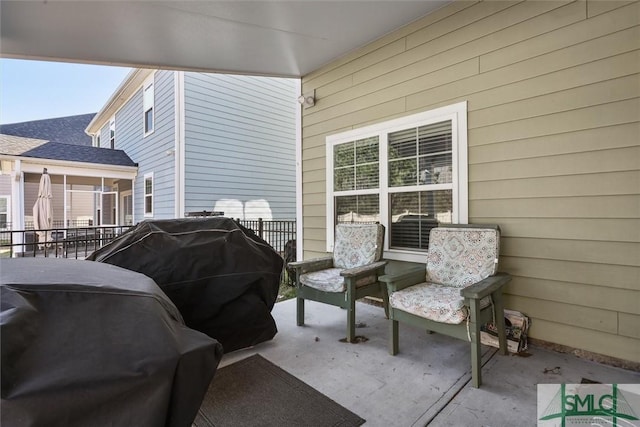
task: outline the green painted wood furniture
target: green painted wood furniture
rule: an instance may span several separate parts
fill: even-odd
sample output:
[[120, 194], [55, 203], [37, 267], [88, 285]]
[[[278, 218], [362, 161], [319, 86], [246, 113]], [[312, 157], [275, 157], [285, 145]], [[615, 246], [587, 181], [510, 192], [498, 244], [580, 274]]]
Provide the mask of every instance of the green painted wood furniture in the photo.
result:
[[336, 226], [333, 256], [289, 263], [288, 267], [296, 270], [297, 326], [304, 325], [304, 305], [306, 299], [329, 304], [347, 309], [347, 342], [355, 342], [355, 300], [368, 296], [382, 297], [387, 315], [386, 288], [377, 280], [384, 272], [386, 261], [381, 261], [382, 257], [385, 227], [380, 224], [341, 223]]
[[429, 246], [424, 267], [411, 269], [397, 274], [382, 276], [378, 279], [388, 287], [390, 327], [390, 353], [395, 356], [399, 349], [398, 335], [400, 322], [433, 332], [445, 334], [471, 343], [472, 384], [476, 388], [481, 385], [481, 355], [480, 326], [489, 321], [495, 321], [498, 329], [500, 352], [507, 355], [502, 292], [503, 286], [511, 280], [510, 275], [497, 272], [499, 254], [500, 230], [496, 225], [447, 225], [431, 229]]

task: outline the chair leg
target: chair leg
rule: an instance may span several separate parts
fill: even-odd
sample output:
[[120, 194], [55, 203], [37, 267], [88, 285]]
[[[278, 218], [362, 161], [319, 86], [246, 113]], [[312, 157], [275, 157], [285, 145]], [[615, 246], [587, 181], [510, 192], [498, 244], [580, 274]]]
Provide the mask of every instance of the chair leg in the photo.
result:
[[386, 284], [381, 282], [380, 285], [382, 298], [383, 302], [383, 306], [385, 314], [385, 318], [389, 320], [389, 297], [388, 290], [386, 286]]
[[297, 297], [297, 326], [304, 326], [305, 306], [304, 308], [305, 301], [302, 297]]
[[389, 345], [390, 345], [389, 349], [391, 355], [396, 355], [399, 350], [399, 337], [398, 339], [399, 331], [399, 322], [395, 320], [390, 320], [389, 324], [390, 326], [390, 340]]
[[479, 317], [478, 316], [480, 312], [479, 300], [472, 298], [470, 306], [471, 312], [470, 314], [469, 331], [471, 339], [471, 354], [472, 376], [472, 381], [473, 387], [478, 388], [480, 387], [482, 381], [481, 374], [481, 352], [480, 329], [480, 324], [478, 321]]
[[347, 342], [353, 343], [355, 339], [355, 301], [353, 298], [349, 298], [349, 304], [347, 310]]
[[503, 355], [508, 355], [508, 350], [506, 336], [506, 332], [504, 314], [504, 308], [502, 296], [502, 292], [496, 292], [492, 295], [492, 299], [494, 303], [495, 312], [496, 320], [495, 318], [498, 334], [500, 353]]

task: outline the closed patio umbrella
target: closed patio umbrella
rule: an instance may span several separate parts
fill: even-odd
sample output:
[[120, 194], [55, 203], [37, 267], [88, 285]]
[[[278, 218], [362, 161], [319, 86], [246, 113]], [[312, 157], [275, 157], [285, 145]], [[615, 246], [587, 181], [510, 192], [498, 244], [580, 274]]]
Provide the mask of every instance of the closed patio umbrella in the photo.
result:
[[[53, 224], [52, 199], [52, 191], [51, 180], [46, 168], [45, 168], [41, 177], [37, 198], [33, 208], [33, 221], [35, 230], [47, 230], [51, 228]], [[39, 231], [38, 234], [40, 243], [46, 243], [48, 239], [48, 232], [44, 231]]]

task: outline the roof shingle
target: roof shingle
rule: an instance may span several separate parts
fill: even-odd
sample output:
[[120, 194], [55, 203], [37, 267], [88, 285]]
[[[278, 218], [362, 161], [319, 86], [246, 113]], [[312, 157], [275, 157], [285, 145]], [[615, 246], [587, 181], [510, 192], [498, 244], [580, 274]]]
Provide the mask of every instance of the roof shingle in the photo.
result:
[[137, 166], [123, 150], [116, 150], [80, 145], [60, 143], [40, 139], [20, 137], [0, 134], [0, 155], [5, 155], [46, 159], [121, 166]]
[[86, 114], [24, 122], [0, 125], [0, 132], [1, 134], [52, 141], [62, 141], [66, 144], [71, 144], [88, 146], [92, 146], [92, 138], [84, 132], [96, 113], [95, 113]]

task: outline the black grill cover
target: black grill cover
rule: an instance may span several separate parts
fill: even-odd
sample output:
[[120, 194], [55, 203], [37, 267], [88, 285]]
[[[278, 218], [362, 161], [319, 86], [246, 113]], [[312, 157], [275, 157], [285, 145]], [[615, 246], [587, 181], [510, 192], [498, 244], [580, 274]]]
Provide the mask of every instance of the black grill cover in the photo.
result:
[[250, 230], [237, 224], [234, 220], [222, 217], [144, 221], [140, 223], [115, 240], [91, 254], [87, 259], [112, 264], [143, 273], [153, 279], [179, 309], [187, 325], [218, 340], [226, 352], [248, 347], [273, 338], [277, 332], [276, 324], [271, 314], [278, 292], [283, 260], [271, 246]]
[[221, 345], [209, 337], [185, 326], [178, 311], [151, 279], [141, 274], [113, 266], [76, 260], [50, 258], [0, 259], [0, 283], [1, 391], [0, 424], [7, 427], [38, 426], [46, 427], [159, 426], [190, 427], [222, 356]]

